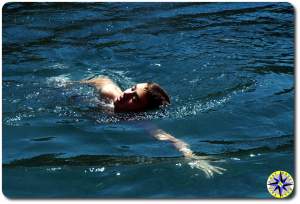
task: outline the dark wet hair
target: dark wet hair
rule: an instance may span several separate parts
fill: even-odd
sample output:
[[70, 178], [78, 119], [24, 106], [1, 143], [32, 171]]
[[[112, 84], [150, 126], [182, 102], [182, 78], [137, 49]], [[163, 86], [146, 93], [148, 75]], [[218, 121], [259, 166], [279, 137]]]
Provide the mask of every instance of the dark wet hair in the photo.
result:
[[160, 106], [164, 106], [170, 104], [170, 100], [169, 97], [165, 91], [157, 84], [152, 82], [148, 82], [146, 87], [145, 89], [148, 100], [147, 108], [150, 109], [156, 109], [160, 107]]

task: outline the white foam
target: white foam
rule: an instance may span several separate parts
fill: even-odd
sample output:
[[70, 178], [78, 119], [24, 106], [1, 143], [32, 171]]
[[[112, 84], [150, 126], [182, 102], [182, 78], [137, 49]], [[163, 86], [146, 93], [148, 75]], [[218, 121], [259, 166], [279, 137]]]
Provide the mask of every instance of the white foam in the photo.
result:
[[48, 168], [45, 170], [50, 171], [59, 171], [63, 169], [60, 167], [50, 167], [52, 168]]
[[50, 85], [52, 85], [59, 88], [60, 87], [65, 87], [68, 83], [69, 82], [71, 81], [69, 77], [69, 75], [58, 75], [60, 76], [50, 77], [47, 79], [47, 83]]

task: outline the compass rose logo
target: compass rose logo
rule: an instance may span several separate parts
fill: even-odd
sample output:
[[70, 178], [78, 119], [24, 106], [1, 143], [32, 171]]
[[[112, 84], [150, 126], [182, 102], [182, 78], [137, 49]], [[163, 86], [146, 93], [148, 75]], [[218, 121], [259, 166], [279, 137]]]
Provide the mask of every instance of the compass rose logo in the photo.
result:
[[292, 193], [294, 187], [294, 183], [293, 179], [290, 175], [290, 174], [284, 171], [274, 171], [269, 177], [267, 181], [267, 187], [270, 194], [276, 198], [284, 198], [288, 196]]

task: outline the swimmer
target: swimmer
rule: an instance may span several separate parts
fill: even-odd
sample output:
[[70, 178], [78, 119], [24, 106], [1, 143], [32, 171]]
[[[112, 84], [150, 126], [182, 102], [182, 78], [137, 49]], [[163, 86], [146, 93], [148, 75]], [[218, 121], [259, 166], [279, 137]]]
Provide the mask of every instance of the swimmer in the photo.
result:
[[[139, 83], [128, 89], [122, 91], [120, 87], [107, 77], [100, 76], [102, 77], [92, 78], [94, 79], [84, 80], [80, 81], [80, 83], [87, 84], [94, 87], [102, 97], [104, 97], [109, 103], [113, 104], [114, 108], [114, 112], [140, 112], [159, 108], [170, 104], [170, 100], [165, 90], [161, 88], [158, 84], [152, 82], [146, 83]], [[215, 166], [211, 164], [213, 157], [195, 155], [187, 143], [179, 139], [178, 139], [152, 124], [144, 122], [138, 124], [141, 126], [151, 134], [155, 138], [162, 141], [167, 141], [171, 142], [176, 149], [182, 153], [184, 157], [188, 160], [188, 164], [193, 168], [197, 168], [201, 170], [205, 173], [207, 177], [212, 177], [214, 173], [222, 174], [225, 169]]]
[[166, 92], [157, 84], [152, 82], [146, 83], [139, 83], [130, 88], [129, 88], [124, 91], [121, 90], [119, 86], [115, 84], [112, 80], [106, 77], [99, 77], [88, 80], [84, 80], [80, 82], [93, 86], [99, 93], [103, 97], [114, 106], [114, 112], [140, 112], [158, 108], [170, 104], [170, 100]]

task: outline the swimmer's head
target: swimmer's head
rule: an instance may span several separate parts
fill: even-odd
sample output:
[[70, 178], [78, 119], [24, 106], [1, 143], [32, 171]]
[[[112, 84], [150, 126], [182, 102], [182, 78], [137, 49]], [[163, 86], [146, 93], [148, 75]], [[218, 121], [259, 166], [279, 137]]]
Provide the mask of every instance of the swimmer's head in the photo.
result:
[[159, 85], [155, 83], [150, 82], [148, 83], [141, 83], [137, 84], [130, 88], [124, 91], [121, 96], [120, 96], [114, 101], [115, 111], [118, 112], [139, 112], [154, 109], [170, 104], [170, 100], [167, 94]]

